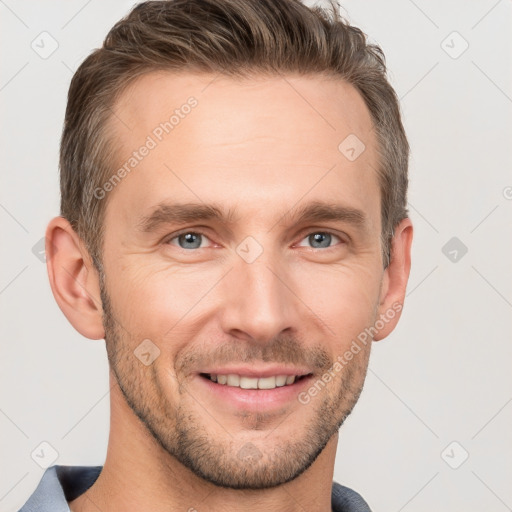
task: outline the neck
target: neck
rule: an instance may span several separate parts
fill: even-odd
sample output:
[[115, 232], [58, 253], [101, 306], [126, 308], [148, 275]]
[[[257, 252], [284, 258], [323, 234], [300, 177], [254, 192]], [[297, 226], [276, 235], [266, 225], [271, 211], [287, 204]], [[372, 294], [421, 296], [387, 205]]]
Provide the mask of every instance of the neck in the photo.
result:
[[303, 473], [294, 480], [274, 488], [257, 490], [238, 490], [218, 487], [197, 476], [166, 452], [153, 437], [125, 401], [115, 380], [111, 375], [111, 419], [109, 441], [106, 460], [99, 477], [90, 489], [69, 504], [71, 512], [110, 512], [121, 510], [128, 512], [147, 510], [158, 512], [177, 510], [208, 512], [219, 511], [249, 511], [254, 512], [274, 510], [285, 512], [305, 511], [322, 512], [331, 511], [331, 492], [338, 435], [333, 436], [313, 464]]

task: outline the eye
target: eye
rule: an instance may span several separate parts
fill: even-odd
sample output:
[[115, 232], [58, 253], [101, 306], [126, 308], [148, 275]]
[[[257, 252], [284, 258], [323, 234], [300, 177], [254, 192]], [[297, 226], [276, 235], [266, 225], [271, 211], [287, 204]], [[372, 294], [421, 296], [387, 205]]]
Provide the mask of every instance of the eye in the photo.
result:
[[203, 248], [207, 245], [203, 245], [204, 240], [209, 240], [204, 234], [197, 232], [188, 231], [177, 235], [167, 240], [166, 244], [167, 243], [171, 245], [176, 245], [181, 248], [187, 250], [194, 249]]
[[[168, 239], [165, 243], [177, 246], [183, 250], [190, 250], [208, 247], [209, 238], [204, 233], [193, 231], [187, 231], [185, 232], [179, 233]], [[314, 249], [328, 249], [336, 245], [335, 240], [337, 240], [339, 244], [344, 242], [339, 236], [329, 232], [321, 231], [311, 233], [303, 239], [299, 246], [305, 246], [302, 242], [307, 241], [310, 247]]]
[[[313, 232], [303, 239], [309, 242], [312, 248], [317, 249], [321, 249], [328, 248], [332, 247], [331, 243], [333, 242], [333, 239], [337, 239], [340, 243], [344, 241], [338, 236], [332, 233], [319, 231], [320, 232]], [[303, 246], [301, 243], [299, 246]]]

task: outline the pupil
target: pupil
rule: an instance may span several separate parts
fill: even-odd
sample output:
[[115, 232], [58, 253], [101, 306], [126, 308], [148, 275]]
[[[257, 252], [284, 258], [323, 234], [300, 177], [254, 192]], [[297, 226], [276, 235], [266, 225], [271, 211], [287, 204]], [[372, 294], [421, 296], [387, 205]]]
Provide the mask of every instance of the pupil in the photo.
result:
[[321, 247], [329, 247], [331, 238], [331, 235], [327, 233], [316, 233], [313, 235], [311, 235], [313, 243], [319, 243], [320, 248]]
[[[186, 246], [181, 248], [183, 248], [187, 249], [194, 248], [198, 248], [200, 245], [200, 240], [198, 235], [193, 233], [187, 233], [180, 236], [180, 239], [185, 241]], [[192, 247], [191, 246], [190, 244], [192, 244]]]

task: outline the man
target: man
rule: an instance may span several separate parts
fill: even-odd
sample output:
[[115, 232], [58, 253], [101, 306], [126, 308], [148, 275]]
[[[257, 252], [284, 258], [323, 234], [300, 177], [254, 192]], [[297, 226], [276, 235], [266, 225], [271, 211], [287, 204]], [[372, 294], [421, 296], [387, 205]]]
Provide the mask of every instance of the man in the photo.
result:
[[400, 318], [409, 272], [412, 225], [406, 213], [408, 146], [395, 93], [386, 80], [384, 58], [379, 48], [367, 44], [363, 32], [345, 23], [334, 11], [311, 10], [296, 0], [173, 0], [141, 3], [110, 31], [102, 48], [92, 53], [77, 71], [71, 83], [61, 147], [61, 215], [50, 222], [46, 232], [48, 271], [53, 294], [70, 323], [88, 339], [105, 339], [110, 367], [111, 426], [104, 467], [50, 467], [22, 510], [123, 511], [197, 510], [366, 511], [370, 508], [359, 494], [332, 481], [339, 428], [354, 406], [364, 384], [371, 343], [389, 335]]

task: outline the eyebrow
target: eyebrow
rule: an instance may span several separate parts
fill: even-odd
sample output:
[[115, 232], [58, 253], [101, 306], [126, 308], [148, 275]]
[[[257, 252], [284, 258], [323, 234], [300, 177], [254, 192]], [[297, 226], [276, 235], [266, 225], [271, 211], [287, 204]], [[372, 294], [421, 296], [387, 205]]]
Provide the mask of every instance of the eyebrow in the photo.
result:
[[281, 217], [279, 224], [286, 224], [294, 220], [296, 224], [301, 224], [307, 222], [324, 222], [329, 221], [344, 222], [362, 230], [368, 229], [369, 220], [367, 215], [361, 210], [356, 208], [335, 203], [330, 203], [317, 201], [313, 201], [304, 205], [298, 209], [291, 210]]
[[[222, 206], [215, 204], [193, 203], [160, 203], [149, 215], [141, 217], [137, 224], [140, 231], [145, 232], [153, 232], [161, 226], [174, 223], [179, 224], [193, 222], [201, 220], [212, 220], [229, 225], [235, 224], [237, 216], [237, 209], [231, 209], [225, 212]], [[348, 206], [318, 201], [314, 201], [295, 209], [291, 209], [280, 218], [269, 231], [279, 223], [281, 225], [293, 222], [300, 224], [307, 222], [337, 221], [347, 223], [363, 231], [367, 231], [369, 220], [367, 216], [362, 210]]]
[[200, 220], [215, 220], [230, 224], [234, 224], [236, 211], [232, 209], [225, 213], [221, 207], [215, 204], [193, 203], [161, 203], [147, 216], [143, 216], [139, 221], [137, 225], [142, 232], [150, 232], [165, 224], [194, 222]]

